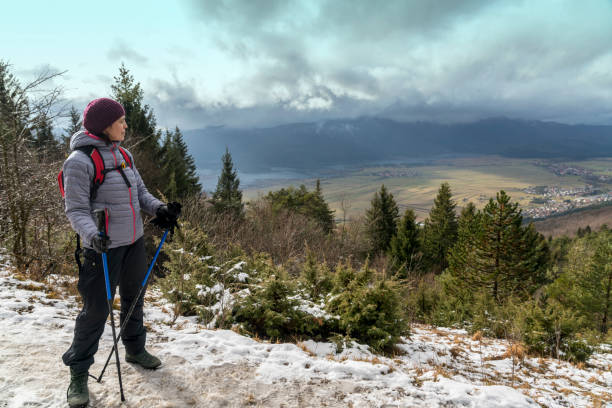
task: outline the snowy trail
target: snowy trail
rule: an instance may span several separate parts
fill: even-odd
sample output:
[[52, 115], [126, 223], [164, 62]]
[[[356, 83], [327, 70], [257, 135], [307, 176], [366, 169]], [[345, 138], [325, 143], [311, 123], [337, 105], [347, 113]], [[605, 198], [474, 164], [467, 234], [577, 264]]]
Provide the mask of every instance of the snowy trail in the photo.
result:
[[[162, 301], [153, 296], [145, 302], [145, 321], [149, 327], [148, 348], [162, 359], [164, 366], [153, 372], [122, 362], [122, 371], [127, 402], [120, 404], [115, 365], [110, 365], [101, 384], [90, 378], [91, 407], [100, 407], [420, 407], [489, 407], [592, 406], [594, 400], [585, 395], [580, 383], [571, 390], [574, 395], [565, 397], [552, 386], [549, 393], [545, 380], [538, 379], [543, 386], [537, 389], [535, 379], [524, 379], [535, 384], [530, 390], [518, 390], [505, 385], [487, 385], [474, 379], [472, 363], [480, 364], [471, 352], [470, 340], [458, 331], [441, 332], [415, 328], [412, 339], [404, 345], [408, 355], [391, 359], [374, 356], [361, 346], [334, 355], [332, 344], [307, 341], [299, 345], [259, 342], [227, 330], [206, 330], [192, 319], [181, 318], [173, 325]], [[42, 284], [11, 278], [6, 270], [0, 272], [0, 408], [16, 407], [64, 407], [69, 370], [61, 363], [61, 355], [69, 346], [78, 308], [74, 297], [59, 298]], [[567, 374], [585, 383], [594, 396], [605, 395], [612, 385], [612, 374], [600, 370], [596, 381], [588, 382], [594, 372], [577, 370]], [[91, 373], [98, 374], [112, 343], [110, 330], [105, 330]], [[449, 349], [460, 345], [466, 347], [464, 361], [456, 359], [457, 373], [448, 373]], [[509, 361], [495, 360], [490, 362], [491, 378], [508, 376]], [[504, 345], [492, 341], [484, 347], [490, 355], [499, 354]], [[598, 356], [603, 367], [610, 368], [608, 354]], [[554, 370], [569, 370], [568, 365], [564, 363]]]

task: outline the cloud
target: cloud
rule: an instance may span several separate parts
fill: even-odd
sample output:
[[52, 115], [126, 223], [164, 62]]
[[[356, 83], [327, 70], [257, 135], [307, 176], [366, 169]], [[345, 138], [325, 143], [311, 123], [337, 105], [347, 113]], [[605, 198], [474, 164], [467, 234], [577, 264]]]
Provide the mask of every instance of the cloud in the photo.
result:
[[558, 1], [426, 1], [389, 0], [384, 2], [320, 0], [311, 2], [270, 0], [254, 2], [233, 0], [217, 1], [189, 1], [190, 13], [206, 30], [221, 51], [242, 68], [242, 74], [224, 83], [222, 96], [202, 103], [207, 106], [218, 104], [216, 112], [236, 110], [271, 113], [281, 108], [282, 118], [312, 114], [313, 119], [326, 115], [344, 116], [376, 113], [404, 118], [447, 120], [505, 115], [559, 120], [612, 123], [605, 107], [612, 103], [609, 87], [612, 82], [612, 3], [606, 0], [588, 2]]
[[115, 62], [126, 61], [136, 64], [142, 65], [146, 65], [148, 62], [148, 58], [139, 53], [131, 47], [123, 40], [118, 40], [120, 41], [116, 41], [106, 54], [108, 59]]
[[[324, 86], [309, 94], [305, 94], [300, 98], [281, 98], [275, 103], [245, 105], [229, 101], [221, 103], [207, 101], [197, 95], [194, 84], [175, 77], [171, 80], [161, 79], [153, 79], [146, 84], [145, 102], [154, 109], [159, 127], [172, 128], [177, 125], [185, 130], [209, 126], [252, 127], [270, 126], [295, 122], [314, 121], [335, 118], [339, 109], [351, 116], [359, 116], [372, 112], [373, 108], [370, 101], [360, 101], [346, 96], [336, 95]], [[328, 108], [334, 106], [334, 111]]]

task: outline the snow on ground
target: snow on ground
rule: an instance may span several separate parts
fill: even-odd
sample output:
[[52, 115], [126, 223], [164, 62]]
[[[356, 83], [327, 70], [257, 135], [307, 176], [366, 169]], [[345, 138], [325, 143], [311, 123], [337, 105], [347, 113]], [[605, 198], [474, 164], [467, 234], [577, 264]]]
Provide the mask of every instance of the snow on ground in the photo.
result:
[[[243, 407], [539, 407], [580, 407], [603, 406], [612, 399], [612, 354], [595, 354], [587, 367], [579, 368], [557, 360], [528, 358], [516, 366], [512, 377], [512, 360], [504, 355], [508, 348], [508, 343], [491, 339], [473, 340], [462, 331], [446, 329], [413, 328], [413, 334], [401, 347], [406, 353], [390, 358], [373, 355], [366, 346], [357, 345], [336, 354], [334, 344], [309, 341], [296, 344], [274, 344], [245, 337], [228, 330], [207, 330], [193, 319], [179, 317], [173, 324], [168, 305], [153, 290], [145, 304], [145, 321], [149, 328], [148, 348], [163, 360], [163, 366], [155, 371], [144, 370], [123, 362], [121, 366], [127, 402], [120, 404], [115, 366], [111, 364], [101, 384], [90, 378], [91, 407]], [[70, 346], [79, 299], [71, 296], [60, 296], [49, 288], [59, 285], [58, 281], [46, 285], [12, 278], [6, 266], [0, 276], [0, 407], [63, 407], [69, 378], [68, 369], [61, 361], [61, 355]], [[112, 343], [111, 330], [106, 329], [91, 373], [98, 375]]]

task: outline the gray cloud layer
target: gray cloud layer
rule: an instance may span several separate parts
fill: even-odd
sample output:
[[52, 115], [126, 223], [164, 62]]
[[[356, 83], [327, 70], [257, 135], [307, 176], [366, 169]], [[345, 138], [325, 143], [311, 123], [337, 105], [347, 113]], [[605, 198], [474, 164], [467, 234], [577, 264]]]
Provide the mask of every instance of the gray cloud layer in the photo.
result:
[[188, 123], [187, 127], [220, 124], [239, 126], [273, 124], [293, 121], [376, 114], [404, 120], [423, 119], [454, 121], [501, 115], [568, 122], [612, 123], [609, 107], [612, 102], [612, 2], [605, 0], [586, 2], [562, 1], [527, 2], [503, 1], [424, 1], [388, 0], [383, 2], [322, 0], [313, 2], [272, 0], [262, 1], [188, 1], [189, 13], [211, 32], [219, 48], [238, 63], [255, 67], [251, 73], [226, 86], [227, 99], [223, 104], [199, 99], [186, 83], [155, 81], [152, 105], [159, 108], [160, 123], [171, 118]]
[[136, 64], [141, 65], [147, 64], [148, 58], [143, 55], [139, 53], [123, 41], [117, 41], [107, 53], [107, 58], [112, 61], [125, 61]]

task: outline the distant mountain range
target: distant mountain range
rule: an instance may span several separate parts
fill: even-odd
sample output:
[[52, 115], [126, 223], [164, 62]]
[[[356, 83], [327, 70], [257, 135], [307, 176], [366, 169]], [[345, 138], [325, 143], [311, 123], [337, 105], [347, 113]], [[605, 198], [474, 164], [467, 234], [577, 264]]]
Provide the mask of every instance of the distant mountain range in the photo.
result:
[[298, 123], [266, 128], [238, 129], [219, 127], [184, 131], [185, 140], [199, 168], [210, 169], [220, 169], [220, 159], [227, 145], [237, 166], [243, 171], [268, 171], [275, 168], [285, 168], [309, 170], [335, 165], [344, 166], [376, 162], [408, 160], [441, 156], [488, 155], [523, 158], [551, 158], [584, 159], [592, 157], [612, 156], [612, 126], [571, 125], [549, 122], [496, 118], [461, 124], [444, 124], [424, 122], [406, 123], [374, 117], [345, 120], [331, 120], [313, 123]]

